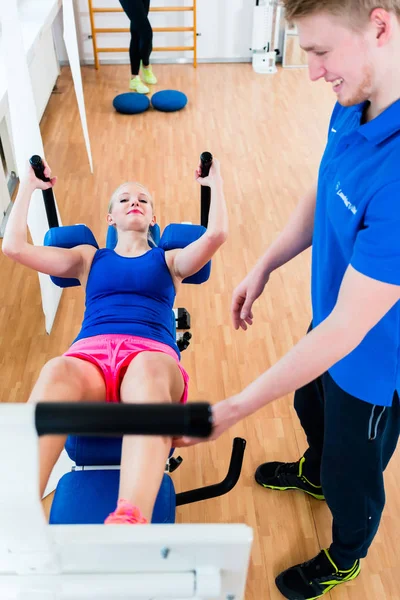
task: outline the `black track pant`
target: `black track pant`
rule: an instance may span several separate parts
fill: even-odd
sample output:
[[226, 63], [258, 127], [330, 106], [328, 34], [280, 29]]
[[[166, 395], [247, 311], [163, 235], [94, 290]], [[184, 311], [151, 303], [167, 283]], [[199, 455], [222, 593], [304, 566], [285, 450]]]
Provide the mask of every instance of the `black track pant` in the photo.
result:
[[336, 384], [329, 373], [325, 374], [296, 392], [294, 405], [310, 446], [305, 453], [303, 473], [313, 484], [322, 485], [323, 492], [333, 517], [333, 542], [330, 550], [333, 558], [343, 568], [350, 567], [356, 559], [365, 557], [378, 529], [385, 502], [385, 495], [383, 474], [396, 448], [400, 430], [400, 406], [398, 393], [394, 393], [392, 407], [375, 406], [349, 395]]

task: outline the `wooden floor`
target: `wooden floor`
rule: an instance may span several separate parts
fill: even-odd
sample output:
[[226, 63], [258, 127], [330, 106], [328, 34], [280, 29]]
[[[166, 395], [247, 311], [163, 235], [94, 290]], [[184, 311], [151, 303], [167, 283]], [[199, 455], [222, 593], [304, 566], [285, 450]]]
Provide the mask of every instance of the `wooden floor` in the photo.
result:
[[[186, 307], [191, 312], [193, 340], [181, 359], [191, 378], [189, 399], [214, 402], [239, 391], [284, 354], [305, 333], [310, 319], [310, 255], [309, 251], [273, 275], [262, 299], [256, 304], [254, 325], [248, 332], [234, 332], [229, 313], [232, 290], [284, 226], [299, 197], [316, 178], [334, 100], [330, 87], [323, 83], [311, 84], [305, 70], [281, 70], [274, 76], [256, 75], [249, 64], [232, 65], [159, 66], [155, 70], [160, 82], [155, 89], [177, 88], [187, 93], [189, 104], [181, 113], [167, 114], [152, 111], [136, 116], [120, 116], [111, 108], [114, 95], [128, 90], [128, 66], [103, 66], [98, 73], [91, 66], [82, 69], [95, 172], [90, 174], [69, 68], [64, 68], [41, 125], [47, 159], [59, 178], [56, 195], [64, 224], [85, 223], [91, 227], [101, 245], [105, 241], [107, 204], [112, 190], [124, 180], [138, 179], [154, 192], [157, 216], [162, 227], [171, 221], [199, 221], [199, 187], [192, 176], [201, 152], [209, 149], [221, 161], [230, 216], [230, 238], [213, 263], [211, 280], [203, 286], [184, 286], [175, 305]], [[254, 544], [245, 600], [281, 599], [273, 580], [282, 569], [312, 557], [330, 542], [331, 518], [326, 505], [292, 492], [282, 493], [263, 490], [252, 479], [256, 466], [267, 460], [296, 460], [305, 448], [305, 439], [292, 406], [292, 397], [283, 398], [230, 430], [215, 442], [180, 451], [185, 460], [173, 477], [178, 492], [222, 480], [227, 470], [233, 436], [241, 436], [248, 440], [242, 475], [237, 487], [225, 497], [177, 509], [177, 522], [244, 522], [254, 528]], [[37, 275], [0, 255], [1, 381], [0, 402], [25, 402], [43, 363], [65, 351], [79, 329], [83, 308], [81, 289], [65, 290], [51, 336], [45, 335]], [[387, 504], [379, 532], [358, 580], [330, 593], [335, 600], [400, 600], [400, 498], [394, 481], [400, 465], [398, 452], [386, 472]]]

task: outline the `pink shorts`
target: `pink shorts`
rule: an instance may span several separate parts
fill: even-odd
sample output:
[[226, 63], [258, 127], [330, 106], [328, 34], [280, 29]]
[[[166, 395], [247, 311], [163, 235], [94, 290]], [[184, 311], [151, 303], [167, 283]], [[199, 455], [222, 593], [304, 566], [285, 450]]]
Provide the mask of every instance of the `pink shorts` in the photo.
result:
[[64, 356], [74, 357], [88, 361], [95, 365], [102, 371], [106, 386], [106, 402], [120, 402], [119, 392], [122, 379], [131, 361], [141, 352], [146, 351], [166, 353], [175, 359], [182, 374], [184, 382], [184, 390], [180, 402], [186, 403], [188, 396], [188, 386], [189, 376], [180, 364], [178, 356], [172, 347], [150, 339], [120, 334], [109, 334], [105, 335], [99, 335], [79, 340], [71, 346]]

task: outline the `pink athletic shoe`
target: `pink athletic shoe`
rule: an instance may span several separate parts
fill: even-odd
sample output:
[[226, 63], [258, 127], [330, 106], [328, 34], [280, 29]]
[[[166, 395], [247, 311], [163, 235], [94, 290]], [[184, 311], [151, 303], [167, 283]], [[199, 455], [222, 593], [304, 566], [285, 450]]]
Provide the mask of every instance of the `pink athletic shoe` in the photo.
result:
[[106, 519], [104, 523], [107, 524], [148, 524], [148, 520], [143, 516], [139, 508], [133, 505], [128, 501], [123, 499], [119, 499], [116, 511], [110, 514]]

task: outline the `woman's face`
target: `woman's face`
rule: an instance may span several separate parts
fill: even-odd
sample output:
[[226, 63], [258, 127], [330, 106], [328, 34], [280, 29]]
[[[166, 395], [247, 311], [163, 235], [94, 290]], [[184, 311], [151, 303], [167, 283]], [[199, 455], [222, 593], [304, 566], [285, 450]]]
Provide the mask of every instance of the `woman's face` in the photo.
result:
[[153, 204], [148, 191], [139, 184], [128, 183], [120, 186], [114, 194], [112, 199], [111, 204], [107, 218], [109, 225], [115, 225], [119, 231], [130, 231], [147, 232], [150, 226], [155, 224], [156, 219], [153, 213]]

